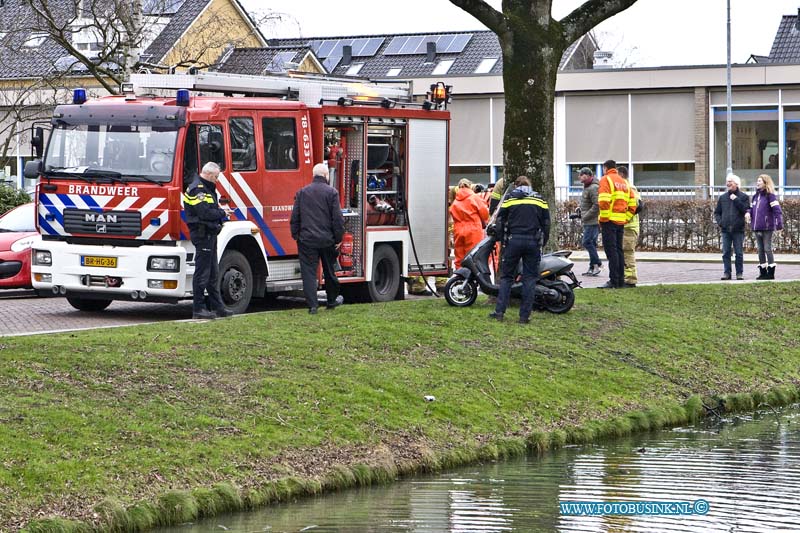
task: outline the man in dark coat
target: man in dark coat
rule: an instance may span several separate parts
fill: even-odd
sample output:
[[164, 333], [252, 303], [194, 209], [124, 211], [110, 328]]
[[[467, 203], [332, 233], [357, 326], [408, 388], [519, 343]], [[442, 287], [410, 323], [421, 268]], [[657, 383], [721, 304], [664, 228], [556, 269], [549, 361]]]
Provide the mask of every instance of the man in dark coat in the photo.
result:
[[714, 212], [715, 222], [720, 226], [722, 237], [722, 254], [724, 270], [721, 280], [731, 280], [731, 248], [733, 248], [735, 259], [736, 280], [743, 280], [743, 244], [745, 229], [745, 215], [750, 207], [750, 200], [747, 194], [740, 190], [740, 178], [733, 174], [729, 174], [726, 179], [727, 191], [720, 195]]
[[298, 251], [304, 295], [306, 299], [310, 314], [316, 314], [318, 305], [317, 292], [318, 285], [317, 270], [321, 260], [326, 294], [326, 307], [331, 310], [342, 303], [339, 293], [339, 283], [335, 274], [334, 265], [344, 232], [344, 222], [338, 192], [328, 184], [329, 172], [326, 164], [321, 163], [313, 166], [313, 181], [296, 194], [290, 222], [292, 237], [298, 242]]
[[[217, 255], [217, 237], [227, 216], [226, 212], [219, 207], [216, 189], [216, 183], [221, 169], [215, 162], [209, 162], [204, 165], [199, 175], [192, 176], [183, 197], [187, 225], [190, 231], [190, 238], [195, 247], [195, 269], [193, 279], [193, 319], [210, 319], [229, 316], [233, 313], [225, 308], [220, 295], [218, 283], [219, 271]], [[208, 292], [208, 305], [204, 295]]]

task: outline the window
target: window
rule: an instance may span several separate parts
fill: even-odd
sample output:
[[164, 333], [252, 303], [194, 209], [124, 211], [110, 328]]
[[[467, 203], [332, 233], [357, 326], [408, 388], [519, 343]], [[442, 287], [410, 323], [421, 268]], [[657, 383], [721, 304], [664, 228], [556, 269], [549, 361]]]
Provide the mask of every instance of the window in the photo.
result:
[[685, 186], [693, 186], [695, 182], [694, 172], [696, 167], [693, 162], [685, 162], [681, 163], [653, 163], [635, 164], [633, 165], [635, 185], [640, 187], [645, 186], [662, 187]]
[[231, 118], [229, 122], [232, 170], [237, 171], [252, 171], [256, 169], [256, 154], [254, 132], [254, 124], [252, 118]]
[[497, 62], [499, 58], [484, 58], [475, 70], [474, 73], [489, 73]]
[[297, 155], [297, 144], [294, 118], [264, 118], [262, 122], [264, 141], [264, 150], [267, 170], [294, 170], [298, 168]]
[[346, 74], [348, 76], [354, 76], [358, 75], [360, 71], [363, 67], [365, 63], [356, 63], [352, 65], [351, 65], [347, 71]]
[[24, 42], [22, 47], [31, 48], [36, 48], [40, 46], [44, 41], [47, 38], [48, 34], [43, 32], [32, 32]]
[[583, 163], [581, 164], [572, 164], [568, 165], [569, 169], [570, 182], [570, 186], [577, 187], [582, 187], [583, 185], [580, 180], [579, 173], [581, 168], [587, 167], [591, 169], [595, 174], [596, 177], [598, 172], [601, 168], [598, 170], [598, 163]]
[[444, 75], [449, 71], [453, 64], [455, 60], [441, 60], [437, 65], [432, 72], [433, 75]]
[[460, 180], [464, 178], [468, 179], [473, 183], [481, 183], [485, 185], [489, 184], [491, 180], [491, 168], [488, 166], [450, 166], [449, 181], [450, 186], [456, 186]]
[[401, 67], [393, 67], [388, 70], [386, 75], [390, 77], [394, 77], [399, 75], [402, 69]]
[[220, 166], [221, 170], [225, 170], [225, 156], [224, 143], [222, 129], [221, 125], [210, 125], [204, 124], [198, 126], [198, 139], [200, 160], [197, 171], [201, 170], [205, 163], [212, 161], [216, 163]]
[[[779, 129], [777, 108], [734, 108], [732, 112], [732, 131], [731, 135], [732, 155], [732, 165], [735, 173], [741, 178], [743, 188], [754, 186], [758, 175], [765, 173], [771, 176], [777, 184], [778, 178], [778, 168], [771, 168], [769, 156], [777, 153]], [[727, 112], [725, 108], [716, 108], [713, 113], [714, 125], [714, 185], [724, 186], [727, 164], [727, 156], [726, 141], [727, 137], [726, 126]], [[787, 148], [790, 140], [787, 134]], [[791, 163], [787, 161], [787, 170]], [[787, 160], [790, 154], [787, 149]]]

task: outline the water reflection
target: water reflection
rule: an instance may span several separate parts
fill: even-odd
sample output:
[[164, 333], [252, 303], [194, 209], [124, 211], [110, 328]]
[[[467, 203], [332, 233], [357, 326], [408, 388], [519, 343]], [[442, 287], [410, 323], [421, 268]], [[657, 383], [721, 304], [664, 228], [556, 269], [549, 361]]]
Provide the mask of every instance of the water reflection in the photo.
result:
[[[403, 481], [389, 486], [355, 490], [273, 506], [258, 512], [217, 517], [206, 522], [159, 530], [163, 533], [238, 532], [390, 532], [401, 531], [438, 532], [548, 531], [615, 532], [693, 531], [748, 532], [800, 530], [800, 412], [796, 408], [781, 414], [763, 413], [753, 417], [735, 418], [712, 426], [675, 428], [591, 447], [570, 447], [540, 459], [533, 458], [464, 468], [457, 471]], [[703, 498], [711, 504], [707, 515], [677, 516], [561, 516], [558, 501], [690, 501]]]

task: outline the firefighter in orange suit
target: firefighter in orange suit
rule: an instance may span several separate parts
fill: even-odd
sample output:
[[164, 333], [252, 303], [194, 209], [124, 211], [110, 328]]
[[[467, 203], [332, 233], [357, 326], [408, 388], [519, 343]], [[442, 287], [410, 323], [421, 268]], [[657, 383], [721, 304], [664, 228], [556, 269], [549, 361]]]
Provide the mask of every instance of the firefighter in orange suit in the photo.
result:
[[609, 160], [604, 163], [604, 175], [600, 180], [598, 193], [599, 221], [603, 244], [609, 267], [609, 280], [602, 288], [624, 288], [624, 257], [623, 246], [624, 228], [627, 222], [631, 220], [636, 211], [636, 200], [631, 194], [628, 182], [616, 170], [616, 161]]
[[455, 253], [455, 267], [458, 269], [464, 256], [484, 238], [484, 228], [489, 216], [487, 204], [472, 190], [472, 184], [468, 179], [463, 179], [459, 182], [455, 200], [449, 209], [453, 222], [454, 247]]

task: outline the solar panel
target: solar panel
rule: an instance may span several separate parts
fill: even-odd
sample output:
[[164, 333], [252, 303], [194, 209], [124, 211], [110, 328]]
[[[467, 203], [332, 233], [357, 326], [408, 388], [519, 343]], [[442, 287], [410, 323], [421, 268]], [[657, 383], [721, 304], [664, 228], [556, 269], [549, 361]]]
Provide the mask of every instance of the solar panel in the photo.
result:
[[336, 40], [324, 40], [321, 44], [317, 53], [317, 56], [321, 58], [326, 58], [330, 56], [333, 49], [338, 41]]
[[308, 45], [312, 50], [317, 57], [319, 57], [319, 50], [321, 46], [324, 41], [322, 40], [313, 40], [315, 41], [310, 41]]
[[452, 43], [456, 36], [457, 35], [440, 35], [437, 41], [437, 53], [446, 50]]
[[351, 44], [352, 48], [352, 53], [353, 57], [357, 57], [362, 56], [362, 51], [365, 45], [368, 43], [369, 39], [367, 38], [359, 38], [357, 39], [353, 39]]
[[328, 73], [332, 73], [338, 65], [342, 58], [339, 56], [327, 57], [323, 62], [323, 65], [328, 72]]
[[451, 44], [445, 50], [441, 50], [441, 53], [458, 53], [462, 52], [474, 34], [460, 34], [455, 36], [455, 37]]
[[398, 53], [400, 55], [409, 55], [417, 53], [416, 51], [419, 45], [423, 42], [424, 38], [423, 36], [415, 36], [408, 39], [408, 40]]
[[290, 52], [281, 52], [275, 55], [271, 62], [267, 67], [267, 70], [274, 71], [280, 71], [284, 70], [285, 63], [292, 60], [296, 54], [296, 52], [292, 51]]
[[384, 42], [386, 38], [381, 37], [379, 38], [370, 38], [361, 51], [358, 55], [361, 57], [371, 57], [375, 55]]
[[333, 42], [335, 42], [332, 50], [327, 54], [328, 57], [339, 56], [339, 57], [343, 56], [343, 47], [346, 45], [352, 45], [354, 39], [341, 39]]
[[389, 44], [384, 52], [384, 55], [396, 55], [400, 53], [400, 50], [409, 38], [404, 36], [399, 36], [393, 38]]

